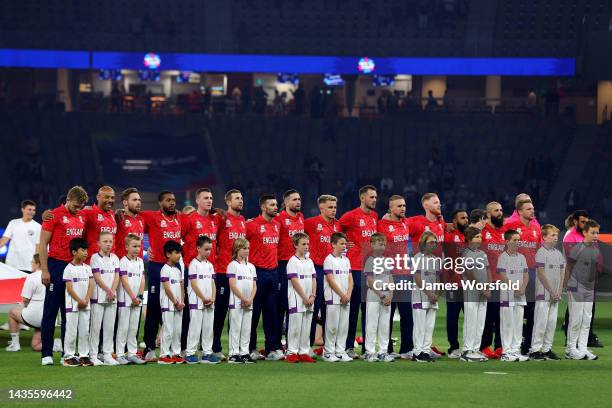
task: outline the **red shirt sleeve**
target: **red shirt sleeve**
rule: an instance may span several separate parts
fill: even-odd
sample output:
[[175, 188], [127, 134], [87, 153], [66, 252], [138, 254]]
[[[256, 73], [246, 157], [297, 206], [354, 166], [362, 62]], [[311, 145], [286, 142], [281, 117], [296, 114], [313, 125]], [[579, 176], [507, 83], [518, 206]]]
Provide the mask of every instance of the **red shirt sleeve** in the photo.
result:
[[342, 215], [342, 216], [339, 220], [339, 224], [342, 231], [345, 232], [352, 226], [354, 217], [353, 218], [353, 213], [354, 212], [350, 211], [346, 213]]
[[190, 228], [189, 215], [181, 213], [178, 217], [181, 227], [181, 235], [183, 238], [187, 236]]
[[246, 237], [249, 241], [253, 238], [255, 229], [256, 228], [255, 223], [253, 219], [252, 219], [250, 220], [249, 220], [245, 223], [246, 227]]
[[44, 230], [48, 232], [53, 232], [53, 231], [55, 227], [55, 223], [57, 222], [58, 216], [53, 209], [52, 213], [54, 216], [52, 219], [43, 221], [42, 226], [42, 230]]

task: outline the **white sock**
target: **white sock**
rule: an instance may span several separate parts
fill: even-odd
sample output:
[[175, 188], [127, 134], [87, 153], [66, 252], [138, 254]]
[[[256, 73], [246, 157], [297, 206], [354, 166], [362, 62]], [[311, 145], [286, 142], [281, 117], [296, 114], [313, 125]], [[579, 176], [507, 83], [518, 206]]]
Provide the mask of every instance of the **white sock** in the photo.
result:
[[19, 332], [14, 332], [16, 333], [11, 333], [11, 341], [16, 344], [20, 343], [19, 342]]

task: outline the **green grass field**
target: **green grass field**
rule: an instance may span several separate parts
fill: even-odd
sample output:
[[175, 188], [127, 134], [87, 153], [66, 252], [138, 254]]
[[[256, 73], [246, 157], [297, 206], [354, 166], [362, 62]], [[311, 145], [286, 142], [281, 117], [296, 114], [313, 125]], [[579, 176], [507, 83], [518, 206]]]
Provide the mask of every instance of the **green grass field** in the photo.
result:
[[[74, 389], [73, 400], [67, 406], [141, 407], [146, 406], [318, 407], [406, 406], [501, 407], [516, 407], [553, 406], [557, 407], [610, 406], [612, 399], [612, 304], [601, 302], [597, 310], [596, 331], [607, 347], [593, 350], [601, 357], [596, 361], [576, 361], [508, 363], [493, 361], [482, 363], [466, 363], [444, 358], [432, 364], [420, 364], [408, 361], [398, 361], [391, 363], [366, 363], [361, 360], [348, 363], [289, 364], [284, 362], [259, 362], [254, 365], [228, 365], [206, 366], [202, 365], [160, 366], [154, 363], [143, 366], [63, 368], [58, 364], [59, 354], [55, 354], [56, 366], [40, 367], [40, 354], [28, 350], [31, 332], [22, 332], [22, 352], [6, 353], [3, 348], [9, 338], [8, 332], [0, 331], [0, 342], [3, 346], [0, 352], [0, 406], [15, 406], [25, 402], [7, 400], [7, 389]], [[434, 344], [446, 350], [445, 310], [442, 304], [437, 319]], [[562, 356], [564, 336], [560, 330], [556, 334], [554, 351]], [[38, 406], [66, 405], [65, 401], [30, 401], [27, 405]]]

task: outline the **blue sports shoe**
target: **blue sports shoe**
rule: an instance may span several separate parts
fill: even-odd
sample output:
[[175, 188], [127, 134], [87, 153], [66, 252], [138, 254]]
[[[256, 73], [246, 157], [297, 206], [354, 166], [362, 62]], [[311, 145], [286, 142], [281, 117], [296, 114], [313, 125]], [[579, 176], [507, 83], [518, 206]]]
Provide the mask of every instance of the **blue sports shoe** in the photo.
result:
[[198, 362], [198, 357], [194, 355], [190, 355], [185, 357], [185, 362], [188, 364], [197, 364]]
[[209, 354], [207, 355], [203, 355], [201, 359], [201, 363], [204, 364], [219, 364], [221, 360], [216, 356], [213, 354]]

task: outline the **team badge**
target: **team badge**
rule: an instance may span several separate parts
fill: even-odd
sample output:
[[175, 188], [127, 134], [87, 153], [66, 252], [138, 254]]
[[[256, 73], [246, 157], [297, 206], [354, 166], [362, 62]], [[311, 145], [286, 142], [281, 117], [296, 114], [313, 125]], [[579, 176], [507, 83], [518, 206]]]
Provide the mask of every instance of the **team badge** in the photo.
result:
[[460, 240], [459, 236], [455, 235], [454, 240], [456, 242], [460, 242]]
[[320, 224], [317, 224], [317, 231], [322, 231], [323, 227], [322, 224], [318, 223]]
[[196, 221], [196, 229], [202, 229], [203, 227], [200, 221]]
[[130, 221], [126, 219], [125, 222], [125, 224], [124, 224], [126, 228], [127, 228], [131, 227], [131, 223]]
[[487, 238], [485, 239], [491, 239], [492, 237], [490, 233], [488, 232], [487, 232], [485, 237]]
[[62, 220], [64, 224], [68, 224], [69, 222], [68, 218], [65, 216], [64, 215]]
[[289, 219], [285, 219], [285, 223], [288, 227], [291, 223]]
[[388, 231], [390, 232], [394, 232], [395, 228], [391, 225], [389, 225]]
[[160, 225], [161, 228], [166, 228], [167, 226], [167, 224], [165, 220], [161, 220]]
[[28, 230], [28, 234], [29, 236], [33, 236], [34, 235], [34, 231], [32, 230]]
[[104, 218], [102, 214], [98, 214], [97, 218], [99, 222], [105, 221], [104, 220]]
[[226, 228], [231, 228], [232, 226], [231, 222], [228, 218], [228, 220], [226, 220]]
[[359, 225], [360, 227], [364, 227], [366, 224], [364, 220], [362, 219], [359, 220]]
[[260, 232], [263, 233], [265, 232], [265, 227], [266, 226], [262, 225], [260, 227]]

